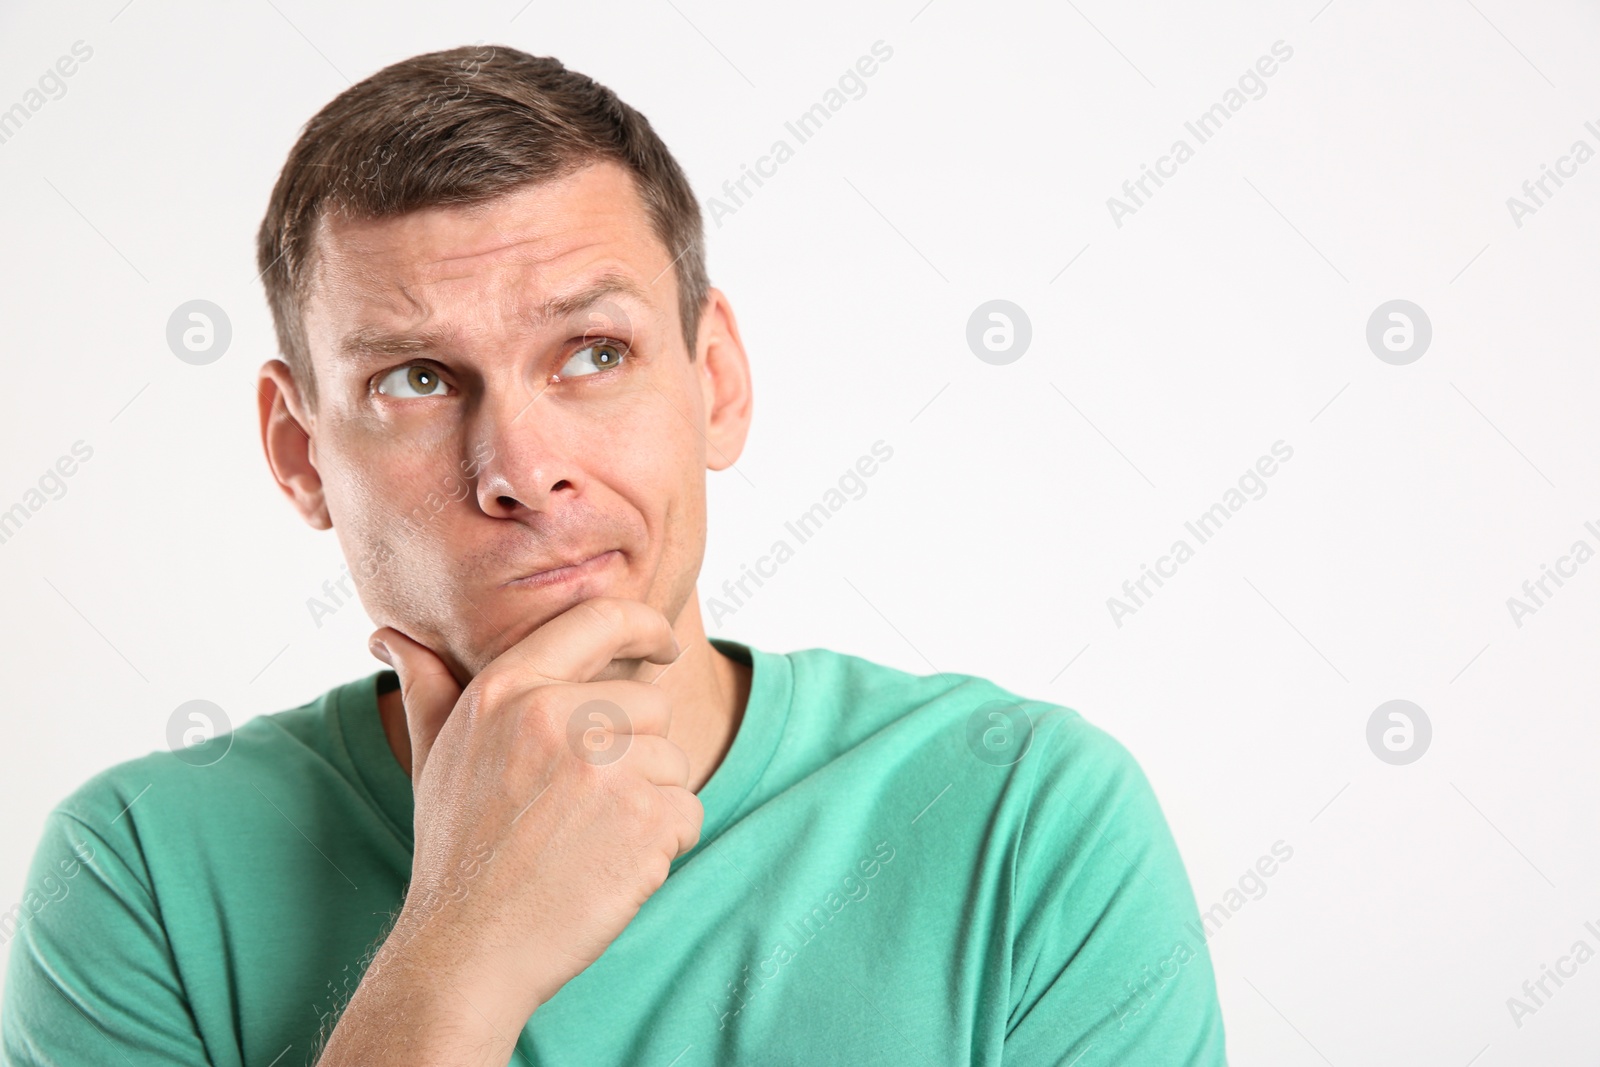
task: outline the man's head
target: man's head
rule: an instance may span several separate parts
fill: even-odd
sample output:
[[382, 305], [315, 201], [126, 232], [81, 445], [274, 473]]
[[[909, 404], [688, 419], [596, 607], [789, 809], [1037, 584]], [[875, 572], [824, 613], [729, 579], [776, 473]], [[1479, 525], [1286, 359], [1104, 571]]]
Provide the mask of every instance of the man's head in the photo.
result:
[[[434, 649], [463, 678], [575, 601], [601, 594], [643, 599], [675, 621], [692, 598], [705, 542], [704, 471], [731, 466], [742, 448], [750, 413], [749, 372], [727, 300], [706, 282], [699, 210], [682, 172], [645, 120], [606, 89], [551, 60], [497, 47], [436, 52], [393, 65], [341, 94], [308, 123], [281, 174], [260, 231], [258, 255], [284, 358], [261, 369], [263, 440], [276, 477], [312, 526], [336, 529], [368, 614]], [[604, 553], [581, 572], [516, 579]]]
[[499, 46], [473, 46], [416, 56], [385, 68], [339, 95], [307, 123], [277, 182], [257, 237], [257, 257], [281, 348], [308, 402], [315, 403], [316, 386], [304, 331], [304, 307], [315, 267], [319, 226], [329, 214], [358, 218], [390, 218], [429, 206], [481, 203], [525, 184], [550, 180], [600, 160], [614, 161], [632, 174], [656, 235], [671, 252], [682, 328], [691, 354], [708, 290], [701, 214], [685, 175], [645, 118], [607, 88], [551, 59]]

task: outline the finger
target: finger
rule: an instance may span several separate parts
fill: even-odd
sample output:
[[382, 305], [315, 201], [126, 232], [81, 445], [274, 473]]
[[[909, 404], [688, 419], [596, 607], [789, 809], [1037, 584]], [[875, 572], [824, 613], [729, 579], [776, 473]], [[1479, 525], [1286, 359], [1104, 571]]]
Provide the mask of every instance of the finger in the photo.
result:
[[663, 676], [683, 661], [685, 655], [681, 652], [676, 658], [656, 672], [640, 671], [634, 675], [635, 680], [641, 681], [653, 686], [658, 686]]
[[[643, 602], [615, 597], [597, 597], [579, 603], [542, 625], [500, 655], [485, 671], [509, 670], [534, 684], [562, 681], [575, 683], [592, 681], [616, 659], [643, 659], [660, 664], [672, 663], [681, 651], [669, 621], [659, 611]], [[541, 677], [527, 680], [526, 673], [530, 667]]]
[[700, 799], [686, 788], [674, 785], [658, 786], [663, 798], [674, 813], [670, 823], [677, 836], [677, 855], [681, 855], [690, 850], [698, 843], [703, 823], [704, 811]]
[[606, 715], [592, 712], [587, 718], [574, 716], [567, 725], [566, 742], [571, 754], [579, 760], [606, 770], [620, 781], [683, 785], [687, 783], [689, 771], [687, 757], [678, 746], [662, 737], [648, 734], [635, 735], [612, 730]]
[[430, 650], [391, 627], [384, 627], [374, 633], [369, 641], [369, 648], [376, 657], [393, 667], [399, 678], [411, 747], [411, 770], [414, 785], [420, 782], [421, 771], [436, 738], [461, 695], [461, 687], [444, 663]]
[[616, 739], [618, 743], [627, 745], [626, 750], [617, 762], [619, 766], [657, 786], [687, 787], [690, 771], [689, 759], [683, 749], [668, 739], [647, 735]]
[[569, 719], [581, 722], [585, 728], [592, 725], [620, 734], [667, 736], [671, 721], [671, 699], [668, 693], [647, 683], [619, 680], [607, 682], [593, 682], [552, 687], [556, 706], [569, 709]]

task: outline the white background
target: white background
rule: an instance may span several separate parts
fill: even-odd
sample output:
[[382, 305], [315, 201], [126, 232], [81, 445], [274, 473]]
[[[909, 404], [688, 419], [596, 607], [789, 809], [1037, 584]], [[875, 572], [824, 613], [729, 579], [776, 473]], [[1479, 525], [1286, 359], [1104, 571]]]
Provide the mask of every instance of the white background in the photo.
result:
[[[486, 40], [554, 56], [610, 85], [652, 120], [704, 199], [756, 158], [880, 39], [894, 56], [746, 205], [707, 230], [712, 281], [730, 294], [754, 363], [757, 420], [739, 469], [713, 476], [703, 599], [759, 555], [879, 438], [895, 450], [868, 488], [715, 633], [774, 651], [826, 646], [921, 673], [958, 670], [1079, 710], [1129, 745], [1156, 786], [1205, 911], [1281, 838], [1294, 855], [1210, 941], [1234, 1064], [1591, 1064], [1600, 1048], [1600, 962], [1589, 963], [1518, 1029], [1505, 1002], [1600, 921], [1595, 640], [1600, 614], [1600, 562], [1590, 562], [1518, 628], [1505, 601], [1600, 521], [1595, 424], [1600, 159], [1588, 163], [1518, 228], [1505, 201], [1600, 123], [1600, 14], [1592, 4], [1469, 0], [1041, 4], [960, 0], [764, 5], [663, 0], [613, 7], [514, 1], [422, 6], [105, 0], [0, 13], [0, 110], [81, 39], [94, 55], [0, 150], [0, 324], [5, 332], [0, 511], [81, 438], [95, 454], [0, 551], [8, 730], [0, 755], [0, 909], [22, 897], [27, 862], [48, 809], [98, 769], [166, 745], [167, 717], [184, 700], [211, 699], [238, 721], [296, 705], [374, 668], [358, 604], [315, 626], [305, 604], [342, 566], [334, 537], [304, 528], [270, 482], [258, 445], [253, 374], [275, 351], [252, 248], [270, 188], [302, 123], [347, 84], [409, 54]], [[1105, 604], [1281, 438], [1295, 453], [1227, 526], [1120, 628]], [[1294, 57], [1135, 214], [1116, 227], [1105, 204], [1281, 39]], [[168, 314], [195, 297], [223, 306], [235, 335], [219, 363], [190, 367], [166, 348]], [[1395, 697], [1416, 701], [1433, 722], [1432, 747], [1407, 767], [1381, 763], [1365, 741], [1372, 710]], [[1017, 363], [989, 366], [967, 348], [967, 316], [994, 297], [1026, 309], [1034, 340]], [[1426, 309], [1435, 337], [1421, 360], [1393, 367], [1367, 348], [1367, 316], [1397, 297]]]

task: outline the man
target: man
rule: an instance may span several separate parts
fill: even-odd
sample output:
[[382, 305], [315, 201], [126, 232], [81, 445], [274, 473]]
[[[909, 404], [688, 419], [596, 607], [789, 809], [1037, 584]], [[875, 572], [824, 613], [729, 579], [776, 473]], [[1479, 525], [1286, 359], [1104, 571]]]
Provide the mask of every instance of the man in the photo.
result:
[[1125, 748], [1070, 710], [1027, 700], [968, 675], [915, 676], [821, 648], [780, 655], [705, 635], [695, 590], [705, 539], [705, 473], [736, 462], [751, 420], [751, 377], [729, 300], [707, 284], [699, 211], [682, 172], [643, 117], [586, 77], [512, 49], [442, 51], [397, 63], [343, 93], [307, 124], [274, 189], [257, 250], [284, 358], [261, 369], [260, 415], [265, 453], [278, 484], [311, 526], [335, 530], [375, 632], [371, 651], [391, 668], [192, 748], [134, 759], [92, 778], [51, 813], [29, 882], [66, 878], [71, 892], [21, 924], [10, 953], [3, 1050], [15, 1064], [297, 1064], [1223, 1064], [1225, 1046], [1212, 973], [1184, 868], [1150, 786]]

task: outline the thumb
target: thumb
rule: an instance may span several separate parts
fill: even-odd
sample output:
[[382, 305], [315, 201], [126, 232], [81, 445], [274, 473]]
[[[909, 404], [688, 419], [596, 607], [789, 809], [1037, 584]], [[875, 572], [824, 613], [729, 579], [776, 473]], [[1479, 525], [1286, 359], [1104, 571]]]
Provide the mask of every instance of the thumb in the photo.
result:
[[428, 648], [412, 640], [392, 627], [382, 627], [369, 638], [369, 649], [375, 657], [389, 664], [398, 674], [411, 748], [411, 773], [414, 785], [420, 781], [422, 769], [439, 733], [461, 695], [462, 689], [445, 664]]

